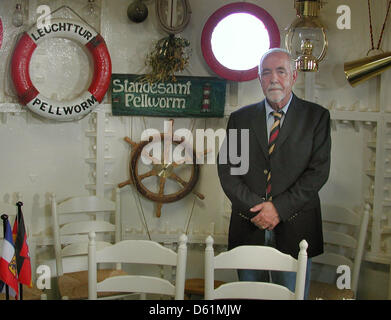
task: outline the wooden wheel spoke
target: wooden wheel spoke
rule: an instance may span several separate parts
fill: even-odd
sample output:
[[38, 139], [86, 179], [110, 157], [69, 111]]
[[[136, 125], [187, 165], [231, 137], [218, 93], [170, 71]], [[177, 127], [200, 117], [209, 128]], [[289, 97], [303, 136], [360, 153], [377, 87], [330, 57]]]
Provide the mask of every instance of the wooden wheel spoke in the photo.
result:
[[164, 156], [163, 163], [171, 163], [172, 161], [172, 154], [173, 134], [173, 124], [174, 120], [172, 119], [169, 120], [171, 123], [168, 128], [168, 133], [164, 135], [164, 142], [163, 146], [164, 150]]
[[142, 180], [146, 178], [151, 176], [155, 176], [156, 174], [155, 170], [151, 170], [143, 174], [139, 175], [139, 180]]
[[187, 164], [191, 164], [193, 163], [193, 159], [189, 157], [185, 157], [185, 158], [178, 161], [173, 162], [172, 165], [174, 168], [179, 166], [182, 165]]
[[171, 154], [172, 146], [172, 142], [171, 138], [165, 138], [164, 143], [163, 149], [164, 147], [163, 159], [162, 163], [171, 163], [172, 161], [172, 152]]
[[136, 143], [133, 141], [128, 137], [124, 137], [124, 140], [133, 147], [137, 147], [137, 143]]
[[128, 180], [118, 184], [118, 187], [121, 188], [127, 185], [128, 185], [132, 184], [132, 180], [130, 179]]
[[161, 212], [162, 206], [163, 204], [158, 202], [157, 204], [156, 211], [156, 216], [159, 217], [161, 216]]
[[[168, 177], [178, 182], [184, 187], [189, 183], [187, 182], [182, 179], [177, 175], [174, 173], [173, 173]], [[203, 200], [205, 197], [204, 195], [194, 190], [191, 191], [191, 192], [196, 195], [199, 199]]]
[[160, 164], [161, 162], [162, 161], [152, 156], [144, 149], [143, 149], [141, 153], [142, 155], [151, 160], [153, 164]]
[[171, 178], [173, 180], [174, 180], [178, 182], [183, 186], [185, 187], [186, 186], [188, 182], [185, 181], [177, 175], [174, 173], [170, 173], [172, 174], [168, 177]]
[[164, 177], [160, 177], [159, 188], [159, 195], [162, 195], [160, 196], [164, 195], [164, 188], [166, 180], [166, 178]]
[[175, 162], [172, 163], [172, 165], [174, 168], [179, 166], [185, 163], [185, 161], [187, 160], [183, 159], [182, 160]]
[[208, 153], [212, 152], [212, 149], [205, 149], [204, 151], [196, 152], [196, 158], [199, 159], [205, 157]]

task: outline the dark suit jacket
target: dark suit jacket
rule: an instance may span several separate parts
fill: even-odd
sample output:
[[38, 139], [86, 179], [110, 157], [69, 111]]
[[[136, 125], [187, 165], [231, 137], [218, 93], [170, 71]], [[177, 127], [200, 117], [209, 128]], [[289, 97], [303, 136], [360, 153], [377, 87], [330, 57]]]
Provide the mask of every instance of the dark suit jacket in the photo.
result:
[[[309, 246], [307, 251], [309, 258], [323, 253], [323, 241], [320, 203], [318, 192], [328, 179], [330, 167], [330, 151], [331, 147], [330, 128], [330, 115], [328, 110], [319, 105], [300, 99], [293, 94], [292, 100], [277, 139], [275, 148], [269, 160], [264, 99], [262, 102], [244, 107], [232, 113], [229, 119], [227, 127], [227, 137], [219, 153], [218, 164], [218, 173], [223, 190], [232, 203], [232, 213], [230, 222], [228, 250], [240, 245], [264, 245], [264, 231], [238, 215], [238, 213], [254, 216], [248, 209], [264, 201], [266, 182], [265, 170], [272, 168], [272, 201], [279, 215], [281, 221], [274, 229], [275, 233], [277, 249], [292, 256], [297, 258], [299, 250], [299, 243], [303, 238], [308, 242]], [[236, 166], [229, 161], [224, 165], [223, 150], [229, 154], [230, 140], [228, 135], [229, 129], [249, 129], [249, 168], [247, 173], [240, 175], [231, 175], [231, 168]], [[238, 155], [243, 148], [238, 137]]]

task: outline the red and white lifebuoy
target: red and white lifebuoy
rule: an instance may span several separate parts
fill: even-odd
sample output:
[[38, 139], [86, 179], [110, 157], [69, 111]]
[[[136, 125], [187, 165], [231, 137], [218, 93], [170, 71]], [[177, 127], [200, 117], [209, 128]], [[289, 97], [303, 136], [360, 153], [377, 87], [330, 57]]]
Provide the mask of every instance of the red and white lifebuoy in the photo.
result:
[[[11, 62], [11, 77], [20, 102], [25, 105], [32, 111], [44, 117], [55, 120], [65, 121], [78, 120], [85, 116], [101, 103], [110, 85], [111, 73], [111, 59], [105, 42], [101, 35], [96, 32], [93, 28], [83, 22], [64, 19], [52, 19], [50, 24], [39, 28], [35, 25], [22, 35], [14, 50]], [[92, 81], [88, 89], [75, 99], [71, 101], [54, 101], [44, 96], [34, 87], [29, 74], [29, 66], [32, 55], [37, 46], [41, 41], [54, 37], [61, 37], [73, 40], [86, 47], [90, 53], [92, 57], [94, 65], [94, 69]]]

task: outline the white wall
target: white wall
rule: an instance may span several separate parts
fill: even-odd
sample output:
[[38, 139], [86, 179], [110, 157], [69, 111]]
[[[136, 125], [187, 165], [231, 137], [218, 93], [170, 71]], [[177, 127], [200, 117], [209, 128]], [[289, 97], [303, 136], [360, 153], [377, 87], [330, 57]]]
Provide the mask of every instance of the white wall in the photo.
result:
[[[96, 156], [94, 137], [89, 137], [86, 132], [96, 130], [97, 111], [77, 122], [59, 123], [39, 118], [17, 105], [8, 74], [9, 59], [19, 31], [10, 24], [10, 15], [17, 0], [9, 0], [0, 2], [0, 15], [4, 25], [4, 41], [0, 53], [0, 110], [3, 117], [0, 123], [0, 201], [15, 202], [17, 191], [23, 194], [25, 220], [35, 235], [50, 235], [50, 209], [49, 194], [54, 192], [59, 200], [74, 195], [87, 195], [95, 192], [85, 186], [95, 184], [96, 166], [85, 160]], [[315, 92], [315, 101], [328, 108], [349, 108], [355, 104], [360, 108], [381, 108], [391, 110], [389, 90], [378, 91], [375, 79], [353, 88], [347, 83], [343, 71], [344, 62], [364, 57], [370, 47], [368, 16], [365, 0], [330, 0], [321, 11], [321, 17], [328, 28], [329, 46], [327, 56], [315, 78], [320, 87]], [[160, 219], [155, 216], [155, 204], [142, 197], [130, 185], [121, 189], [123, 237], [148, 237], [143, 225], [144, 216], [152, 239], [159, 240], [160, 235], [165, 232], [176, 234], [185, 231], [204, 237], [212, 230], [220, 237], [226, 237], [229, 219], [229, 206], [219, 184], [215, 165], [203, 165], [197, 190], [207, 197], [202, 202], [191, 194], [184, 199], [171, 204], [164, 204]], [[345, 124], [335, 120], [332, 133], [332, 167], [329, 181], [320, 193], [324, 202], [337, 204], [352, 208], [361, 208], [373, 180], [363, 173], [368, 168], [372, 155], [366, 145], [371, 138], [375, 124], [371, 126], [361, 121]], [[145, 73], [144, 59], [154, 42], [166, 35], [158, 26], [153, 0], [145, 0], [149, 10], [148, 19], [140, 24], [131, 23], [125, 14], [130, 1], [118, 0], [101, 0], [101, 33], [108, 45], [115, 73]], [[49, 40], [39, 46], [33, 56], [30, 69], [34, 83], [41, 92], [54, 99], [67, 99], [77, 95], [87, 87], [91, 77], [88, 56], [77, 44], [65, 39]], [[113, 134], [104, 140], [104, 155], [113, 159], [103, 166], [105, 182], [114, 186], [129, 178], [128, 168], [130, 147], [123, 139], [127, 135], [137, 142], [144, 128], [154, 128], [163, 131], [163, 119], [147, 117], [114, 117], [110, 115], [109, 97], [106, 97], [103, 108], [109, 108], [103, 123]], [[181, 35], [190, 40], [192, 51], [189, 68], [182, 74], [196, 76], [215, 76], [203, 59], [200, 44], [202, 28], [210, 15], [221, 6], [234, 1], [212, 0], [191, 0], [192, 16], [189, 24]], [[278, 23], [283, 44], [284, 29], [295, 19], [294, 1], [278, 0], [256, 1], [251, 1], [267, 10]], [[228, 106], [233, 109], [240, 106], [258, 101], [263, 97], [257, 80], [238, 84], [237, 106]], [[174, 128], [225, 128], [227, 117], [220, 119], [175, 119]], [[336, 10], [340, 4], [349, 4], [352, 14], [352, 30], [338, 30], [336, 26], [337, 15]], [[195, 245], [191, 248], [189, 261], [195, 261], [188, 270], [188, 277], [202, 276], [202, 247]], [[376, 44], [384, 15], [386, 0], [378, 0], [373, 5], [373, 24]], [[66, 3], [77, 11], [87, 2], [79, 0], [65, 1], [56, 1], [49, 2], [52, 10]], [[28, 25], [34, 21], [36, 5], [49, 3], [38, 0], [23, 1], [30, 8]], [[386, 28], [383, 43], [383, 50], [390, 50], [391, 34]], [[295, 92], [300, 96], [304, 96], [303, 85], [304, 77], [301, 73]], [[381, 84], [388, 84], [391, 76], [389, 71], [384, 73]], [[391, 224], [390, 213], [384, 209], [385, 223]], [[112, 197], [108, 188], [104, 195]], [[41, 259], [52, 254], [50, 250]], [[385, 253], [389, 254], [391, 250], [388, 246]], [[227, 101], [235, 101], [228, 95]], [[59, 16], [70, 16], [68, 12]]]

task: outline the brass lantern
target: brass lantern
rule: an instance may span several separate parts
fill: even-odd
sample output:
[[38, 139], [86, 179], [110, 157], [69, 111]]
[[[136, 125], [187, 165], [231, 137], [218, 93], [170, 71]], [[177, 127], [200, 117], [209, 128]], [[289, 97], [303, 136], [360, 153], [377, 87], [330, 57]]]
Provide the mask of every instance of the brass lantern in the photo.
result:
[[319, 18], [319, 12], [324, 3], [320, 0], [295, 0], [295, 8], [297, 12], [297, 18], [287, 29], [285, 40], [286, 49], [291, 53], [292, 57], [295, 61], [296, 69], [300, 71], [309, 72], [318, 71], [319, 64], [325, 56], [328, 45], [326, 33], [326, 29]]

